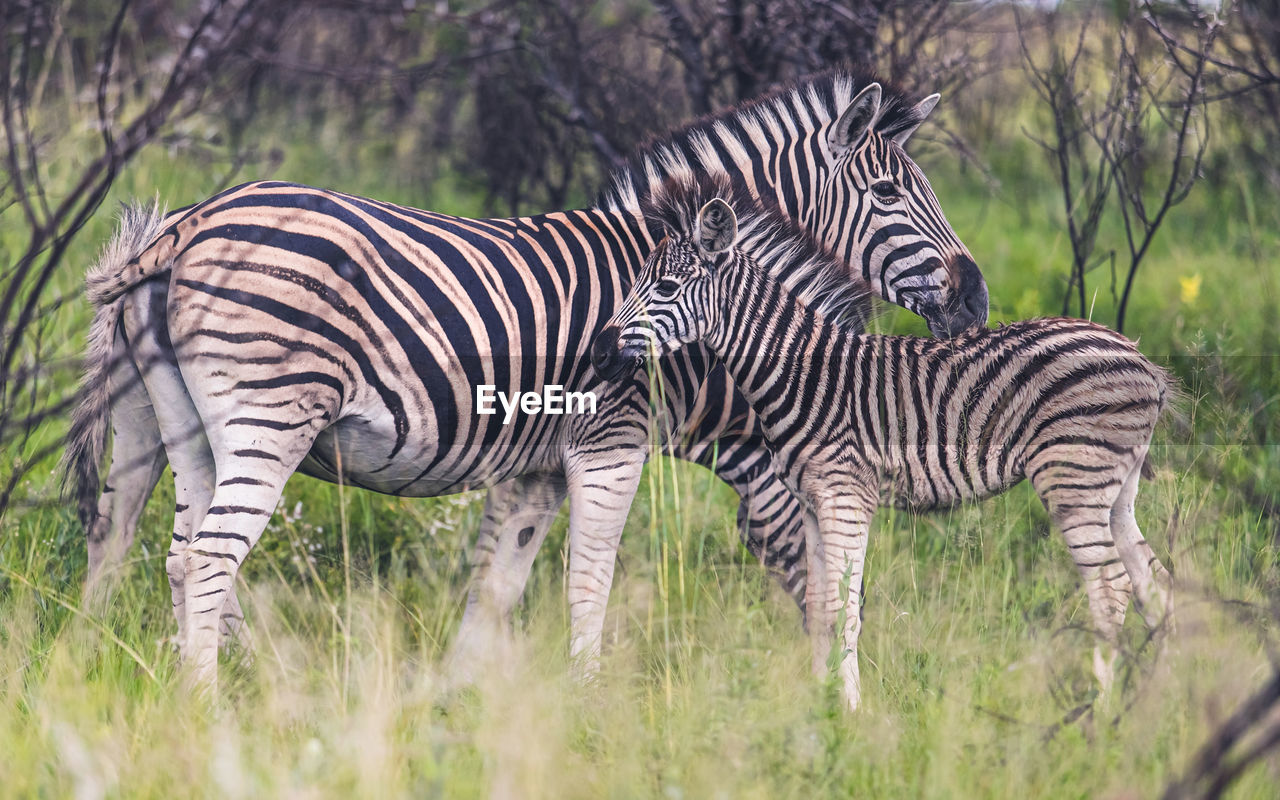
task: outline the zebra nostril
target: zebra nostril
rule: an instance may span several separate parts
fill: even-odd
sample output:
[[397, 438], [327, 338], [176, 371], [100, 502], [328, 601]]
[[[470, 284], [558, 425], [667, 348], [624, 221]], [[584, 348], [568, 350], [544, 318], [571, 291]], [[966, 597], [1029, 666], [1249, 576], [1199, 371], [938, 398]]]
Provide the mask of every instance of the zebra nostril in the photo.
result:
[[966, 309], [973, 317], [976, 324], [985, 324], [989, 310], [989, 303], [987, 291], [985, 284], [980, 284], [976, 289], [967, 293], [964, 299], [964, 305]]
[[952, 263], [953, 273], [957, 278], [955, 286], [960, 298], [960, 303], [969, 318], [965, 327], [984, 325], [987, 319], [989, 306], [988, 290], [984, 279], [975, 262], [966, 255], [962, 255]]

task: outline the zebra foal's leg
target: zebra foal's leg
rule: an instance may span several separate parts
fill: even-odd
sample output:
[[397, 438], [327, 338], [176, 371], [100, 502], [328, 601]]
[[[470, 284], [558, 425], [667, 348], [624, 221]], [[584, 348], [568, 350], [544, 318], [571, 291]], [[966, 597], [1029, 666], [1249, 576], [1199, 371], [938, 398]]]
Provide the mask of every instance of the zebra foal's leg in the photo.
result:
[[589, 458], [575, 452], [566, 459], [566, 472], [570, 509], [568, 545], [569, 552], [568, 599], [570, 610], [571, 634], [570, 653], [579, 676], [590, 677], [598, 671], [603, 625], [621, 534], [639, 483], [646, 455], [645, 447], [633, 445], [614, 446], [601, 453], [593, 453]]
[[1094, 672], [1102, 691], [1108, 691], [1113, 681], [1119, 636], [1133, 587], [1130, 576], [1112, 538], [1111, 509], [1120, 492], [1123, 469], [1115, 454], [1099, 448], [1086, 452], [1082, 446], [1049, 447], [1035, 457], [1035, 462], [1051, 465], [1038, 470], [1032, 464], [1028, 470], [1034, 487], [1064, 539], [1084, 583], [1094, 629], [1098, 637], [1093, 656]]
[[[811, 593], [807, 599], [815, 673], [827, 675], [832, 666], [841, 682], [843, 694], [850, 710], [856, 710], [860, 702], [860, 675], [858, 663], [857, 644], [861, 628], [860, 597], [870, 521], [876, 507], [876, 498], [857, 489], [834, 494], [815, 503], [815, 517], [820, 545], [816, 556], [821, 562], [820, 566], [814, 563], [816, 553], [810, 552], [810, 572], [820, 568], [820, 578], [811, 582]], [[845, 615], [841, 625], [841, 610]]]
[[1173, 602], [1171, 595], [1171, 576], [1152, 550], [1140, 531], [1135, 514], [1135, 501], [1141, 478], [1141, 468], [1147, 447], [1142, 447], [1110, 511], [1110, 524], [1111, 534], [1123, 563], [1133, 582], [1137, 608], [1150, 630], [1157, 631], [1162, 625], [1167, 633], [1174, 629]]
[[492, 487], [487, 494], [481, 529], [474, 551], [471, 582], [465, 613], [447, 658], [449, 676], [455, 684], [466, 685], [474, 681], [477, 672], [491, 658], [493, 646], [507, 631], [512, 611], [524, 591], [534, 559], [567, 493], [566, 482], [562, 474], [538, 473], [518, 477]]

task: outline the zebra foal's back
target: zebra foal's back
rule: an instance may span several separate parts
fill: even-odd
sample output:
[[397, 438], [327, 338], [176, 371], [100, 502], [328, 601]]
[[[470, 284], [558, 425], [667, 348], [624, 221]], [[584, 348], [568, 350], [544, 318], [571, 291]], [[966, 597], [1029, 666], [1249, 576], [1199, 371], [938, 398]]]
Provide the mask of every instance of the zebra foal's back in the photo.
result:
[[1120, 454], [1145, 447], [1170, 390], [1167, 374], [1142, 356], [1130, 340], [1102, 326], [1080, 319], [1052, 318], [1012, 323], [995, 329], [976, 329], [951, 340], [864, 336], [845, 343], [848, 366], [841, 392], [846, 398], [847, 424], [881, 470], [892, 477], [894, 504], [921, 509], [943, 507], [1000, 492], [1025, 476], [1034, 482], [1060, 466], [1044, 453], [1051, 448], [1058, 457], [1068, 448], [1076, 470], [1099, 472], [1089, 485], [1101, 489], [1103, 468]]

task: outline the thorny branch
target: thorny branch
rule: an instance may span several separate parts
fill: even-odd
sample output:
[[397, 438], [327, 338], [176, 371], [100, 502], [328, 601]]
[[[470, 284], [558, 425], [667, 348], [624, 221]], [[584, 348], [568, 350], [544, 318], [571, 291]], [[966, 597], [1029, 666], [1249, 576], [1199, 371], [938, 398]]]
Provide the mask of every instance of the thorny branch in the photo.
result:
[[[1121, 289], [1111, 288], [1117, 304], [1115, 327], [1123, 331], [1137, 273], [1169, 211], [1184, 200], [1197, 180], [1207, 145], [1205, 73], [1221, 25], [1213, 21], [1196, 28], [1194, 45], [1166, 32], [1157, 9], [1145, 2], [1125, 7], [1111, 34], [1092, 26], [1100, 7], [1092, 4], [1074, 23], [1060, 10], [1047, 12], [1044, 48], [1034, 47], [1020, 11], [1014, 10], [1024, 69], [1051, 119], [1053, 136], [1049, 141], [1032, 136], [1054, 163], [1073, 255], [1062, 306], [1064, 315], [1074, 309], [1078, 316], [1088, 316], [1087, 272], [1115, 253], [1096, 254], [1100, 226], [1107, 208], [1114, 203], [1122, 221], [1128, 253]], [[1079, 25], [1069, 46], [1063, 47], [1060, 26], [1064, 23]], [[1146, 46], [1153, 32], [1164, 46], [1156, 49]]]
[[[50, 5], [34, 2], [24, 4], [20, 25], [7, 36], [1, 62], [5, 72], [0, 79], [0, 106], [3, 110], [5, 180], [3, 186], [3, 205], [20, 205], [27, 224], [27, 243], [7, 273], [0, 308], [0, 446], [26, 441], [34, 427], [66, 406], [67, 397], [44, 397], [40, 382], [41, 370], [28, 369], [24, 364], [42, 362], [43, 342], [36, 324], [52, 277], [58, 272], [71, 241], [100, 205], [123, 166], [176, 119], [195, 113], [205, 89], [220, 76], [229, 56], [253, 40], [270, 40], [278, 31], [279, 15], [257, 0], [223, 0], [204, 4], [204, 10], [176, 51], [161, 90], [130, 119], [124, 120], [121, 103], [110, 103], [111, 87], [121, 80], [114, 67], [132, 3], [123, 0], [99, 42], [94, 96], [101, 150], [76, 176], [61, 201], [50, 207], [44, 185], [45, 143], [31, 127], [27, 110], [31, 99], [30, 84], [34, 60], [51, 55], [42, 44], [45, 31], [57, 28], [50, 16], [61, 13]], [[20, 479], [40, 458], [14, 459], [0, 491], [0, 515], [5, 510]], [[62, 90], [73, 98], [79, 87], [65, 85]]]

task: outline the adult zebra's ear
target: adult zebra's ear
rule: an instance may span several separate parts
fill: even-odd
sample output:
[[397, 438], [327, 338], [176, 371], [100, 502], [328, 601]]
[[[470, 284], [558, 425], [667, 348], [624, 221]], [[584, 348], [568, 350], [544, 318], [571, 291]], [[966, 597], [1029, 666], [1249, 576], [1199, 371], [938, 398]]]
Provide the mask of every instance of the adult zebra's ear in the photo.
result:
[[695, 239], [700, 249], [707, 255], [715, 255], [728, 249], [735, 241], [737, 237], [738, 225], [735, 212], [724, 200], [717, 198], [705, 204], [699, 211]]
[[828, 145], [834, 158], [838, 159], [851, 149], [857, 146], [878, 117], [881, 105], [882, 91], [879, 83], [871, 83], [854, 98], [827, 133]]
[[917, 104], [909, 118], [913, 118], [915, 121], [902, 129], [892, 133], [891, 138], [900, 146], [904, 146], [906, 142], [925, 120], [937, 104], [941, 94], [935, 93], [926, 97]]

